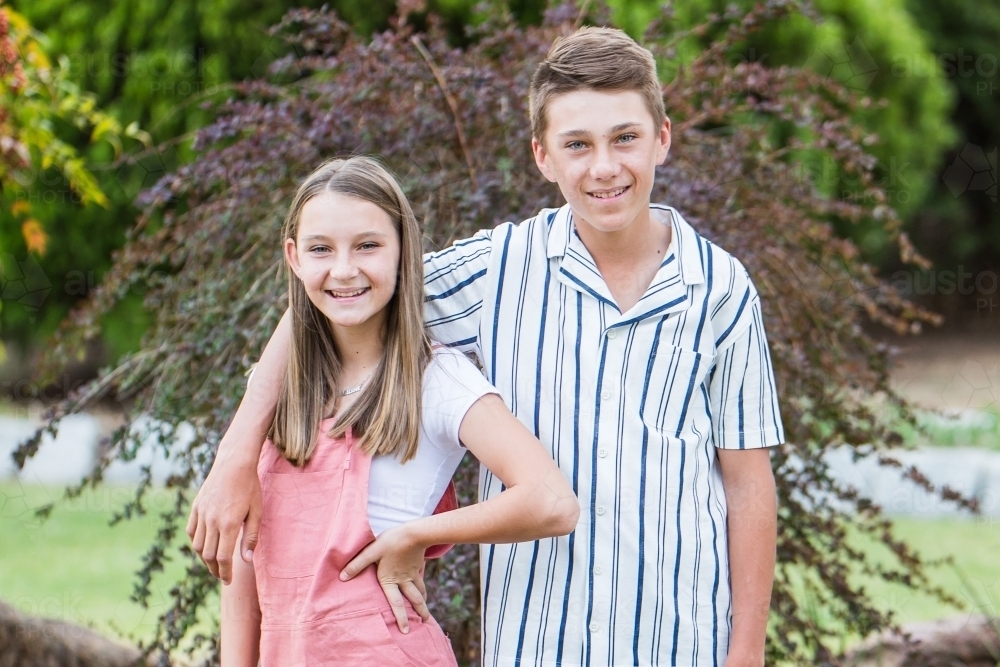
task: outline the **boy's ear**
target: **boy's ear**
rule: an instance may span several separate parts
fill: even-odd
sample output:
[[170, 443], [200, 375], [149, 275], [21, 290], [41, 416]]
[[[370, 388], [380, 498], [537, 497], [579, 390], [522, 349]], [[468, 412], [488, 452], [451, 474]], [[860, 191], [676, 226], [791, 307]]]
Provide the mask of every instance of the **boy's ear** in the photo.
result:
[[295, 275], [301, 279], [300, 270], [300, 265], [298, 259], [295, 239], [289, 238], [285, 240], [284, 251], [286, 261]]
[[551, 165], [548, 161], [548, 155], [543, 143], [533, 136], [531, 144], [533, 155], [537, 166], [544, 177], [551, 182], [556, 182], [556, 175]]
[[665, 117], [663, 124], [660, 129], [658, 140], [659, 140], [659, 145], [657, 151], [657, 164], [662, 164], [665, 160], [668, 154], [671, 143], [671, 122], [669, 117]]

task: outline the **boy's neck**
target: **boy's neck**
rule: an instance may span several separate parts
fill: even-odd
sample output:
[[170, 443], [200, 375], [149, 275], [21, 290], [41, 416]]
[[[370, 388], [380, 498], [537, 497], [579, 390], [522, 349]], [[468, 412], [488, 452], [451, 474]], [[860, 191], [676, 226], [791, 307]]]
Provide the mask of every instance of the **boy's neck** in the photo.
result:
[[585, 223], [576, 226], [577, 232], [592, 257], [620, 312], [624, 313], [631, 309], [645, 293], [655, 276], [669, 248], [672, 237], [672, 225], [660, 221], [647, 208], [644, 217], [635, 220], [625, 228], [613, 233], [601, 232]]
[[[608, 266], [637, 265], [650, 257], [651, 253], [665, 252], [671, 237], [671, 227], [660, 222], [647, 207], [644, 212], [625, 228], [614, 232], [602, 232], [585, 223], [575, 225], [576, 232], [599, 267]], [[579, 218], [574, 214], [575, 220]]]

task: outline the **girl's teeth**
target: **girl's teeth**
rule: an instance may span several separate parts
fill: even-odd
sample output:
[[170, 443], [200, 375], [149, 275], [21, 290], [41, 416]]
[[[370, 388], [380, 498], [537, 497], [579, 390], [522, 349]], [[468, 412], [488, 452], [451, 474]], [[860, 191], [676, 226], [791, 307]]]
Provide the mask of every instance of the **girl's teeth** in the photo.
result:
[[347, 298], [360, 295], [360, 294], [364, 293], [364, 289], [349, 293], [345, 293], [329, 292], [335, 298]]

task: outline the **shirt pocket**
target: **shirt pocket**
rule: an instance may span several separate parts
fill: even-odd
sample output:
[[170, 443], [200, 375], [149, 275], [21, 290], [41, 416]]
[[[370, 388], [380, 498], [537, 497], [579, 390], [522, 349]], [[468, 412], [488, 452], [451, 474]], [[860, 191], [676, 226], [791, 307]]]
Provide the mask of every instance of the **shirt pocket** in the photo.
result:
[[344, 468], [316, 472], [266, 473], [262, 483], [263, 509], [259, 549], [267, 572], [271, 577], [288, 579], [314, 575], [325, 552], [338, 513], [344, 482]]
[[708, 381], [715, 362], [714, 355], [704, 354], [682, 347], [665, 345], [662, 340], [650, 362], [648, 385], [645, 389], [645, 402], [638, 406], [645, 426], [654, 431], [673, 438], [690, 436], [689, 427], [698, 412], [704, 413]]

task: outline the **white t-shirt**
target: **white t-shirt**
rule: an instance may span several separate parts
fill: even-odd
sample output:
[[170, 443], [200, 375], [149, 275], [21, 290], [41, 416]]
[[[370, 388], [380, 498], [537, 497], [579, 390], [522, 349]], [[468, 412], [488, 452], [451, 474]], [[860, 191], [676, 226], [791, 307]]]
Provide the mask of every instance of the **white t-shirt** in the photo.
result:
[[[459, 439], [459, 429], [467, 411], [479, 398], [490, 393], [498, 393], [471, 361], [458, 351], [443, 346], [434, 348], [432, 358], [425, 370], [423, 382], [421, 435], [416, 455], [403, 465], [395, 456], [375, 456], [372, 461], [369, 482], [368, 516], [373, 533], [377, 536], [385, 530], [405, 522], [432, 514], [466, 451]], [[254, 373], [251, 367], [248, 385]]]
[[468, 409], [481, 397], [497, 391], [483, 376], [477, 367], [460, 352], [444, 347], [434, 349], [432, 358], [425, 371], [423, 383], [421, 436], [416, 456], [403, 464], [394, 456], [375, 456], [372, 461], [369, 483], [368, 516], [372, 530], [376, 536], [385, 530], [405, 522], [432, 514], [466, 451], [459, 439], [460, 426]]

